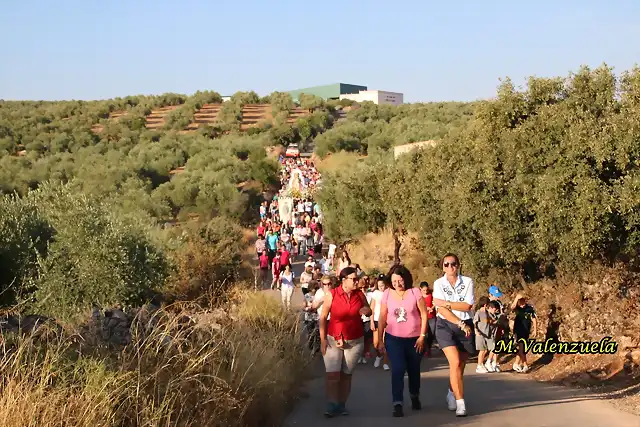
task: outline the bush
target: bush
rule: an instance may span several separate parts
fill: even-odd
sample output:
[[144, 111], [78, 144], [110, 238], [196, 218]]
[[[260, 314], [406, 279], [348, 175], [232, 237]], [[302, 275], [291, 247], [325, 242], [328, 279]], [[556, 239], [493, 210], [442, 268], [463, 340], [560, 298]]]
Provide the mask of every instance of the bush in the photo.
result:
[[53, 235], [54, 231], [50, 225], [39, 213], [36, 204], [13, 196], [5, 196], [0, 198], [0, 304], [7, 306], [15, 305], [27, 290], [23, 286], [25, 277], [33, 277], [37, 268], [37, 261], [39, 256], [46, 256], [47, 246]]
[[111, 205], [78, 193], [71, 193], [67, 187], [44, 186], [43, 188], [29, 194], [28, 199], [37, 205], [42, 215], [56, 232], [49, 242], [45, 256], [39, 257], [37, 273], [28, 279], [29, 288], [34, 289], [33, 311], [63, 319], [70, 319], [95, 305], [107, 307], [117, 304], [140, 305], [161, 288], [168, 273], [168, 267], [163, 253], [151, 243], [143, 228], [129, 220]]
[[181, 244], [176, 250], [172, 257], [175, 268], [174, 272], [167, 284], [165, 292], [180, 300], [193, 300], [203, 295], [214, 295], [219, 296], [227, 291], [237, 277], [237, 272], [241, 262], [241, 254], [244, 248], [244, 242], [242, 236], [242, 229], [232, 220], [222, 217], [216, 217], [204, 225], [192, 224], [181, 230]]

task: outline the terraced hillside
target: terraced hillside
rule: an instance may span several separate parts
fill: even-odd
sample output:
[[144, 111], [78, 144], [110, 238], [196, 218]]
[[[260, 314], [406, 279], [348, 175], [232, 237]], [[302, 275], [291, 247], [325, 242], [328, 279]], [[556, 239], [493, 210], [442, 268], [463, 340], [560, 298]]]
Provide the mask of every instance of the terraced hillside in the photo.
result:
[[291, 111], [289, 116], [287, 120], [287, 123], [292, 124], [299, 118], [310, 114], [309, 110], [298, 107], [294, 107]]
[[[108, 120], [111, 120], [116, 121], [127, 114], [127, 112], [125, 111], [114, 111], [109, 114]], [[103, 131], [105, 127], [101, 124], [97, 123], [97, 124], [93, 125], [91, 129], [92, 133], [99, 133]], [[69, 120], [69, 118], [68, 118], [64, 120]]]
[[241, 130], [246, 130], [251, 127], [255, 126], [262, 121], [271, 120], [272, 116], [272, 108], [270, 104], [247, 104], [243, 106], [242, 117], [242, 121], [240, 127]]
[[194, 115], [194, 121], [187, 126], [186, 131], [193, 131], [206, 124], [212, 124], [214, 123], [221, 108], [221, 104], [204, 104], [201, 109], [197, 111]]
[[158, 129], [164, 127], [164, 119], [167, 114], [179, 107], [178, 105], [168, 106], [162, 107], [152, 110], [150, 114], [146, 118], [146, 129]]
[[[243, 106], [240, 130], [246, 130], [259, 124], [260, 122], [273, 120], [271, 104], [247, 104]], [[194, 115], [194, 119], [181, 133], [185, 133], [194, 131], [204, 125], [214, 125], [223, 104], [212, 103], [203, 105]], [[166, 116], [171, 112], [181, 107], [181, 104], [154, 108], [146, 118], [146, 129], [160, 129], [164, 126]], [[299, 118], [310, 114], [309, 110], [298, 107], [292, 109], [287, 120], [287, 124], [293, 124]], [[115, 111], [110, 114], [108, 119], [116, 121], [128, 113], [125, 111]], [[93, 133], [100, 133], [105, 129], [103, 124], [97, 123], [92, 128]]]

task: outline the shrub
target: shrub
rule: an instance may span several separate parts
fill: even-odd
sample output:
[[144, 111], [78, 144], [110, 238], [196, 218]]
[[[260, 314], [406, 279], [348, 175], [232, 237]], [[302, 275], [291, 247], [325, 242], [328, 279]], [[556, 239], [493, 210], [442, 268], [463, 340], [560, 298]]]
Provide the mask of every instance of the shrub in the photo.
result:
[[140, 305], [157, 290], [161, 288], [168, 273], [167, 265], [164, 254], [150, 241], [142, 227], [123, 215], [110, 204], [76, 193], [71, 193], [68, 187], [46, 186], [29, 194], [29, 200], [37, 204], [42, 215], [55, 230], [55, 236], [48, 244], [46, 256], [40, 257], [36, 274], [29, 279], [29, 285], [35, 290], [33, 308], [39, 313], [66, 319], [70, 319], [88, 309], [94, 304], [101, 306], [112, 306], [116, 304]]
[[237, 276], [237, 272], [241, 262], [241, 254], [244, 248], [241, 228], [233, 221], [224, 217], [216, 217], [204, 225], [190, 224], [180, 231], [182, 244], [178, 247], [172, 257], [175, 268], [174, 272], [167, 284], [165, 291], [175, 298], [186, 300], [192, 300], [204, 295], [220, 295], [227, 291]]
[[36, 270], [38, 256], [46, 256], [46, 248], [53, 235], [54, 231], [50, 225], [39, 213], [36, 205], [12, 195], [0, 197], [0, 304], [7, 306], [15, 305], [26, 291], [23, 287], [23, 278], [33, 276]]

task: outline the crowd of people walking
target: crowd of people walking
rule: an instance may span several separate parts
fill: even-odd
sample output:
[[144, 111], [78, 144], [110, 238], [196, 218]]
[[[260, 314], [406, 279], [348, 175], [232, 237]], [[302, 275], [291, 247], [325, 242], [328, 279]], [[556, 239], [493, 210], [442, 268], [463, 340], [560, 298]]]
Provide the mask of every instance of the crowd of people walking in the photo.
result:
[[[436, 343], [448, 362], [449, 386], [446, 395], [446, 406], [458, 416], [466, 416], [467, 411], [464, 394], [464, 370], [471, 356], [478, 356], [476, 372], [482, 374], [500, 372], [499, 356], [495, 351], [497, 341], [524, 338], [536, 335], [536, 314], [524, 295], [519, 294], [509, 308], [516, 317], [509, 322], [507, 312], [501, 301], [503, 294], [497, 286], [490, 286], [487, 295], [476, 299], [475, 284], [472, 278], [462, 275], [460, 258], [450, 252], [440, 259], [442, 274], [432, 285], [424, 281], [415, 287], [412, 273], [404, 265], [394, 264], [387, 273], [365, 274], [357, 263], [353, 263], [347, 251], [342, 248], [339, 256], [333, 244], [325, 253], [321, 209], [313, 199], [313, 189], [320, 181], [320, 175], [310, 160], [281, 158], [283, 191], [260, 207], [260, 224], [257, 230], [256, 252], [259, 258], [262, 284], [281, 291], [283, 307], [290, 310], [292, 296], [298, 282], [304, 298], [303, 312], [309, 347], [313, 354], [321, 353], [325, 365], [327, 401], [325, 416], [330, 417], [350, 414], [347, 405], [351, 389], [352, 376], [358, 365], [374, 360], [372, 367], [390, 371], [392, 416], [404, 417], [405, 393], [404, 376], [408, 377], [408, 392], [412, 410], [421, 410], [421, 363]], [[279, 202], [285, 194], [293, 200], [293, 214], [287, 219], [281, 218]], [[514, 368], [516, 372], [528, 372], [526, 354], [520, 345]], [[299, 278], [294, 275], [293, 262], [304, 259], [304, 269]]]

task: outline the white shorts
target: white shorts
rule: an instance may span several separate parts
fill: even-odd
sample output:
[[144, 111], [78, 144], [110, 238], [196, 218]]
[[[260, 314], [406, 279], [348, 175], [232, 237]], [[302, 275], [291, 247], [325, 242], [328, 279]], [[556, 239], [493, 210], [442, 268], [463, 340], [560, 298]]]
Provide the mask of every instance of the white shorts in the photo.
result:
[[342, 371], [346, 374], [352, 374], [364, 352], [364, 336], [355, 340], [345, 340], [345, 344], [343, 348], [336, 348], [336, 341], [332, 336], [327, 335], [327, 347], [326, 354], [323, 356], [326, 373], [338, 372]]

